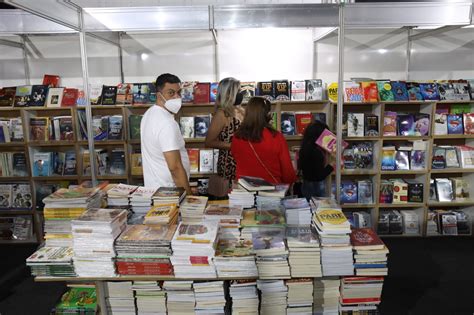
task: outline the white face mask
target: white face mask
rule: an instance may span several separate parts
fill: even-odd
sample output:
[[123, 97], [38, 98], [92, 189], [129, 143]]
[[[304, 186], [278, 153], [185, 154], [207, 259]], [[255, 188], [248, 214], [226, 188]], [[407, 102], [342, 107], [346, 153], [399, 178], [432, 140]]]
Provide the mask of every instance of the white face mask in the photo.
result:
[[178, 98], [167, 100], [160, 94], [161, 96], [165, 102], [164, 107], [168, 110], [174, 114], [176, 114], [180, 109], [182, 105], [182, 99], [180, 98]]

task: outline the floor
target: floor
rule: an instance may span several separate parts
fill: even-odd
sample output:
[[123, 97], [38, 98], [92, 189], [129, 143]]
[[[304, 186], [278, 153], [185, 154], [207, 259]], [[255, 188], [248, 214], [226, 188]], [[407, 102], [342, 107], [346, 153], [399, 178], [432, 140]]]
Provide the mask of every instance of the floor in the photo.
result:
[[[388, 238], [384, 239], [391, 252], [389, 259], [389, 274], [385, 282], [380, 310], [382, 315], [391, 314], [431, 314], [449, 315], [474, 314], [474, 238], [406, 238], [402, 239]], [[20, 246], [2, 245], [0, 249], [3, 254], [0, 263], [0, 315], [47, 315], [65, 290], [65, 285], [61, 283], [35, 283], [29, 275], [29, 271], [24, 264], [26, 257], [34, 251], [34, 247], [24, 245]]]

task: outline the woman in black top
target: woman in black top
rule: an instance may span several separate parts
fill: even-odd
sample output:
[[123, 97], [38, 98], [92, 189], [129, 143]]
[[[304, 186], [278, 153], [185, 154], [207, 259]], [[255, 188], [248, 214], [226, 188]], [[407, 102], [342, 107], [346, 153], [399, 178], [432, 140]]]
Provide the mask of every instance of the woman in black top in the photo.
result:
[[312, 196], [316, 196], [321, 197], [325, 196], [325, 178], [335, 169], [327, 163], [329, 155], [315, 143], [318, 138], [325, 129], [329, 129], [327, 125], [319, 121], [315, 121], [306, 128], [299, 153], [298, 164], [298, 169], [302, 172], [303, 182], [301, 190], [303, 195], [309, 201]]

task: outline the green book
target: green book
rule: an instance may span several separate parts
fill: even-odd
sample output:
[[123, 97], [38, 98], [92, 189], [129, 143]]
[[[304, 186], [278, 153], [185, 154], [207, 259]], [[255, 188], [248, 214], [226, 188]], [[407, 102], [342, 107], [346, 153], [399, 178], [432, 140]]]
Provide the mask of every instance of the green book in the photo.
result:
[[72, 287], [61, 297], [61, 301], [56, 305], [56, 314], [71, 313], [71, 311], [76, 311], [82, 314], [95, 314], [97, 307], [97, 299], [96, 292], [95, 288], [85, 287]]
[[452, 114], [456, 114], [471, 113], [471, 104], [454, 104], [450, 106], [450, 113]]
[[391, 86], [390, 81], [376, 81], [378, 90], [379, 96], [380, 101], [394, 101], [394, 97]]
[[130, 139], [134, 140], [136, 139], [140, 139], [140, 126], [143, 115], [132, 115], [129, 117], [130, 135]]

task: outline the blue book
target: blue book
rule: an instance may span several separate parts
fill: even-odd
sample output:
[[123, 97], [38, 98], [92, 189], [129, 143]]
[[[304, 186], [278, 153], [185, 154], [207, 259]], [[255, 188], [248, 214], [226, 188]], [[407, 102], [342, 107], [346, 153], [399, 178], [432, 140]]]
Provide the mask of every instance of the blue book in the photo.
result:
[[385, 264], [359, 264], [355, 263], [354, 266], [354, 268], [358, 269], [375, 268], [385, 268], [388, 266]]
[[402, 115], [397, 115], [398, 129], [398, 135], [405, 136], [413, 136], [415, 131], [415, 126], [414, 124], [415, 120], [413, 115], [411, 114], [400, 114]]
[[439, 100], [439, 94], [438, 90], [437, 85], [436, 83], [420, 83], [420, 89], [422, 96], [424, 100]]
[[33, 156], [33, 176], [50, 176], [52, 172], [52, 152], [35, 152]]
[[406, 82], [408, 95], [410, 101], [422, 101], [423, 99], [419, 85], [419, 83], [415, 82]]
[[395, 159], [396, 151], [394, 150], [383, 150], [382, 153], [382, 159], [381, 166], [381, 170], [395, 170], [396, 168], [396, 163]]
[[218, 83], [216, 82], [212, 82], [210, 86], [210, 102], [213, 103], [216, 101], [217, 92], [218, 88]]
[[447, 124], [448, 134], [463, 134], [464, 127], [463, 126], [463, 122], [462, 115], [454, 114], [449, 114], [447, 117]]
[[358, 202], [358, 198], [357, 183], [350, 181], [346, 181], [341, 183], [341, 194], [340, 199], [341, 197], [341, 203], [356, 203]]
[[407, 86], [405, 82], [401, 81], [391, 81], [392, 91], [394, 98], [395, 101], [407, 101], [409, 100], [408, 95]]

